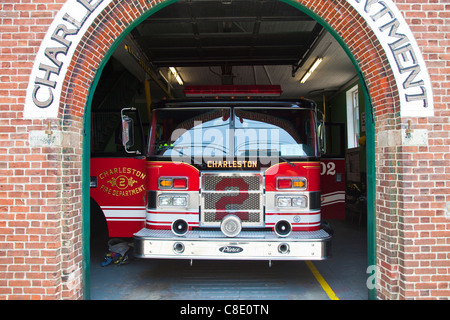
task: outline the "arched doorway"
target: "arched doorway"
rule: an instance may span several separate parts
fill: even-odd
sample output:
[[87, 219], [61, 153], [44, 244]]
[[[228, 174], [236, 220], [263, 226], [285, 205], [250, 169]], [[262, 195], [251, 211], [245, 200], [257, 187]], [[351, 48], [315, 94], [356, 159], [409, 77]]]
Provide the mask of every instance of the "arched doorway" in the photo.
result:
[[[88, 146], [89, 129], [88, 120], [82, 118], [89, 113], [91, 94], [95, 89], [100, 75], [109, 57], [122, 38], [144, 19], [173, 1], [162, 2], [154, 7], [148, 2], [136, 4], [132, 1], [125, 1], [116, 4], [107, 4], [95, 21], [88, 29], [81, 43], [76, 49], [65, 79], [66, 84], [61, 93], [59, 116], [62, 122], [63, 129], [84, 133], [84, 146]], [[385, 52], [379, 43], [373, 40], [374, 36], [372, 31], [353, 7], [347, 3], [337, 4], [333, 2], [329, 3], [317, 3], [313, 1], [288, 2], [313, 16], [331, 31], [348, 51], [358, 69], [367, 89], [366, 98], [369, 107], [368, 114], [374, 114], [373, 124], [375, 129], [388, 126], [398, 116], [399, 108], [399, 101], [397, 89], [391, 67], [385, 58]], [[83, 184], [83, 191], [84, 212], [87, 212], [89, 183], [87, 157], [88, 147], [77, 150], [78, 154], [84, 153], [83, 160], [79, 159], [77, 164], [82, 164], [84, 169]], [[372, 170], [371, 181], [368, 185], [373, 202], [375, 201], [375, 183], [374, 179], [375, 161], [374, 133], [371, 129], [368, 137], [369, 155]], [[371, 237], [372, 248], [374, 246], [375, 236], [372, 232]], [[89, 226], [85, 219], [83, 226]], [[84, 231], [86, 243], [88, 241]], [[84, 262], [89, 265], [89, 260]]]

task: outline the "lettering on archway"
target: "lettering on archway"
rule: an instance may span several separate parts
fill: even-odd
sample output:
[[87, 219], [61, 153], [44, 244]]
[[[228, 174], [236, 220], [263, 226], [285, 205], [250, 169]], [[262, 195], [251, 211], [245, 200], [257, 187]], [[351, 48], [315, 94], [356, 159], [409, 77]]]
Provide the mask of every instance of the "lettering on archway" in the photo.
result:
[[413, 35], [401, 14], [391, 0], [347, 0], [358, 12], [365, 20], [374, 32], [385, 51], [393, 71], [400, 97], [401, 116], [405, 117], [410, 116], [432, 116], [434, 112], [432, 89], [431, 82], [421, 53]]
[[60, 99], [63, 84], [67, 71], [68, 66], [72, 59], [73, 55], [83, 36], [94, 20], [112, 0], [70, 0], [66, 2], [53, 21], [45, 37], [42, 42], [34, 63], [30, 77], [27, 90], [24, 113], [24, 118], [57, 118]]
[[[49, 29], [40, 47], [30, 77], [26, 96], [24, 118], [57, 118], [62, 87], [68, 67], [75, 51], [85, 33], [94, 20], [113, 0], [68, 0], [57, 15]], [[434, 113], [431, 83], [421, 52], [408, 26], [398, 10], [391, 0], [347, 0], [365, 20], [379, 40], [388, 58], [393, 70], [400, 97], [401, 116], [430, 116]]]

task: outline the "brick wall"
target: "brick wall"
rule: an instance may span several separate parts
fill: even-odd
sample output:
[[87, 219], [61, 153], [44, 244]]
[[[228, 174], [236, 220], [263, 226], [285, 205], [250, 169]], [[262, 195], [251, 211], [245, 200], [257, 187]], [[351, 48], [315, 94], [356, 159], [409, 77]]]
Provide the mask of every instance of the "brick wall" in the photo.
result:
[[446, 204], [450, 199], [450, 189], [449, 118], [449, 89], [450, 43], [448, 36], [450, 29], [450, 4], [446, 1], [395, 1], [412, 31], [420, 47], [432, 81], [435, 112], [433, 117], [392, 118], [393, 130], [388, 132], [403, 137], [409, 119], [416, 138], [422, 136], [423, 140], [411, 143], [404, 139], [399, 143], [386, 143], [382, 127], [376, 129], [378, 138], [376, 151], [377, 171], [377, 237], [379, 266], [387, 271], [382, 273], [380, 297], [385, 298], [448, 299], [450, 295], [450, 219], [444, 215]]
[[[82, 251], [82, 169], [83, 117], [90, 86], [108, 49], [129, 24], [147, 11], [155, 3], [147, 0], [121, 0], [107, 6], [89, 29], [76, 51], [67, 73], [61, 95], [58, 119], [42, 120], [24, 118], [25, 95], [33, 62], [42, 40], [53, 19], [65, 1], [61, 0], [3, 0], [0, 5], [0, 166], [0, 299], [79, 299], [83, 298], [82, 275], [83, 256]], [[450, 201], [450, 136], [449, 111], [450, 83], [450, 4], [445, 0], [394, 0], [410, 27], [422, 51], [434, 88], [435, 115], [431, 117], [402, 117], [393, 73], [379, 42], [363, 20], [346, 1], [299, 0], [300, 4], [323, 18], [340, 36], [354, 56], [362, 71], [371, 97], [375, 120], [376, 203], [375, 202], [377, 258], [379, 288], [376, 293], [381, 299], [450, 298], [450, 220], [445, 217], [445, 204]], [[48, 130], [55, 139], [50, 147], [33, 139], [33, 132]], [[402, 140], [407, 120], [411, 120], [414, 142]]]

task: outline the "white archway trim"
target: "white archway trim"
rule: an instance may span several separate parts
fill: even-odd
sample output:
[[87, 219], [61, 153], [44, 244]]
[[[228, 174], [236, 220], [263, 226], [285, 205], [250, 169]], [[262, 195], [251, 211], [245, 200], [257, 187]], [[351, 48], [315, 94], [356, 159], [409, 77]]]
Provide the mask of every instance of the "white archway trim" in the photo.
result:
[[434, 108], [431, 82], [423, 57], [415, 39], [409, 27], [396, 6], [391, 0], [347, 0], [347, 2], [353, 6], [369, 25], [379, 40], [387, 56], [393, 71], [400, 97], [400, 108], [402, 117], [425, 117], [434, 115]]
[[57, 118], [63, 82], [74, 53], [85, 33], [92, 24], [94, 20], [112, 0], [68, 0], [58, 12], [42, 42], [35, 60], [28, 84], [24, 110], [24, 118], [43, 118], [48, 119]]

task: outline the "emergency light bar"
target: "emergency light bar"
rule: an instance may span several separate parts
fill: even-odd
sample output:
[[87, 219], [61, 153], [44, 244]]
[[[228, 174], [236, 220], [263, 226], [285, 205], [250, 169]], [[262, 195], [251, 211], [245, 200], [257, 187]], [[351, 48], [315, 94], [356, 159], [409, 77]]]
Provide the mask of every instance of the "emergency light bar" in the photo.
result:
[[268, 96], [280, 96], [282, 92], [280, 85], [191, 85], [189, 86], [185, 86], [184, 92], [187, 97], [231, 97]]

